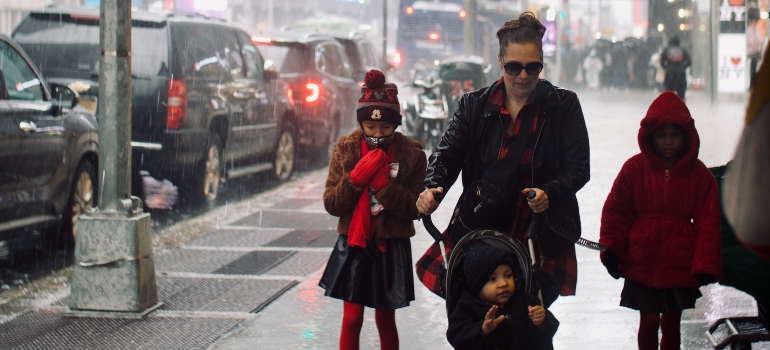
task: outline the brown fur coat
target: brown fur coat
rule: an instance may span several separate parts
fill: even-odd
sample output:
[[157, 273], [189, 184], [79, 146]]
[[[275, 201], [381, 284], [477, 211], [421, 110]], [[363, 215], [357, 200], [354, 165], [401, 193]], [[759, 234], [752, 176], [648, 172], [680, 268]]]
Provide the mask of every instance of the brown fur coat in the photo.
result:
[[[396, 131], [394, 143], [395, 147], [394, 162], [400, 165], [395, 181], [391, 180], [385, 188], [374, 195], [385, 208], [375, 217], [376, 225], [375, 240], [414, 237], [415, 231], [413, 222], [418, 216], [416, 202], [421, 189], [428, 161], [420, 143]], [[337, 230], [340, 234], [347, 235], [357, 203], [363, 191], [362, 187], [355, 186], [348, 175], [361, 158], [361, 143], [364, 133], [360, 129], [340, 138], [331, 159], [323, 197], [325, 209], [332, 215], [339, 217]]]

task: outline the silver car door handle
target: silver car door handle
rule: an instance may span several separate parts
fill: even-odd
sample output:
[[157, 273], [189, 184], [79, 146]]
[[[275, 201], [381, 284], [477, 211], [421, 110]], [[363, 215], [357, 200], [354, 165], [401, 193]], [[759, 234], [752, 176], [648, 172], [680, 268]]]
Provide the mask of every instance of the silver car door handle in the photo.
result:
[[19, 122], [19, 127], [23, 132], [28, 133], [32, 133], [37, 131], [37, 128], [34, 122]]

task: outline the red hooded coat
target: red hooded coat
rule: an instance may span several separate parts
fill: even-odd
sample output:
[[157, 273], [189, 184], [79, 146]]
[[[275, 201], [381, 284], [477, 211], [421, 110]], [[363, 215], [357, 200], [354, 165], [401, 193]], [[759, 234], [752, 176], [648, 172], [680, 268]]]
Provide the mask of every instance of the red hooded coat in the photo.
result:
[[[718, 191], [715, 178], [698, 158], [699, 138], [688, 109], [677, 95], [669, 91], [663, 93], [651, 104], [645, 117], [641, 122], [638, 140], [641, 152], [627, 160], [616, 179], [602, 211], [600, 241], [620, 258], [620, 275], [652, 288], [698, 288], [699, 284], [695, 278], [695, 274], [706, 274], [714, 277], [713, 281], [717, 281], [721, 274], [721, 249], [720, 218]], [[685, 155], [668, 171], [655, 151], [652, 142], [652, 133], [664, 124], [673, 124], [685, 129]], [[603, 262], [606, 254], [602, 252], [601, 257]]]

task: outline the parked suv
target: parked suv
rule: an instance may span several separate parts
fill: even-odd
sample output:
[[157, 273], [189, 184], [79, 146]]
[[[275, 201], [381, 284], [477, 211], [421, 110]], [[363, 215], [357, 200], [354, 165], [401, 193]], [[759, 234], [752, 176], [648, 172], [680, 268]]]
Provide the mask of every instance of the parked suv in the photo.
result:
[[94, 116], [79, 106], [77, 94], [67, 87], [54, 84], [50, 87], [22, 49], [4, 34], [0, 35], [0, 240], [12, 247], [33, 245], [38, 246], [44, 243], [56, 245], [71, 244], [76, 233], [78, 215], [95, 205], [97, 189], [98, 149], [98, 125]]
[[325, 34], [333, 37], [342, 44], [350, 61], [354, 77], [361, 85], [363, 84], [365, 73], [372, 69], [376, 69], [385, 72], [387, 71], [381, 60], [381, 55], [367, 36], [362, 33], [356, 32], [326, 32]]
[[[223, 22], [198, 16], [181, 16], [134, 10], [132, 14], [132, 106], [131, 113], [134, 192], [139, 195], [142, 183], [138, 173], [145, 170], [154, 177], [169, 180], [181, 187], [179, 193], [194, 202], [209, 206], [215, 202], [221, 182], [227, 179], [268, 170], [279, 180], [285, 180], [292, 174], [296, 148], [294, 133], [296, 122], [284, 88], [273, 73], [264, 71], [262, 58], [246, 32]], [[42, 11], [31, 12], [14, 31], [13, 36], [22, 45], [49, 80], [83, 87], [80, 94], [94, 96], [98, 93], [99, 56], [99, 9], [79, 7], [49, 7]]]
[[354, 78], [350, 62], [342, 45], [332, 37], [291, 32], [280, 32], [273, 35], [259, 34], [252, 37], [266, 61], [268, 69], [278, 72], [279, 77], [288, 84], [298, 122], [298, 136], [301, 150], [305, 153], [322, 155], [321, 159], [326, 159], [334, 148], [340, 133], [346, 133], [355, 128], [356, 122], [355, 111], [360, 93], [360, 86]]

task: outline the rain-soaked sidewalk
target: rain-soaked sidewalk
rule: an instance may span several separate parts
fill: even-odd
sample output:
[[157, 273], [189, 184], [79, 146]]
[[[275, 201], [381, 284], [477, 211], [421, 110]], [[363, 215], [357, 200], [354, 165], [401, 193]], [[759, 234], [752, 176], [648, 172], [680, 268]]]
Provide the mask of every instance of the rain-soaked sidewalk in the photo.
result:
[[[119, 349], [138, 348], [161, 349], [337, 349], [343, 302], [324, 296], [317, 283], [336, 237], [336, 220], [324, 211], [321, 199], [326, 172], [322, 169], [305, 174], [288, 183], [244, 201], [228, 205], [154, 233], [155, 261], [159, 298], [165, 305], [142, 320], [88, 319], [63, 317], [69, 292], [66, 271], [52, 276], [26, 292], [0, 293], [0, 348], [37, 349]], [[636, 137], [639, 121], [656, 95], [649, 92], [609, 92], [588, 91], [580, 93], [592, 146], [592, 180], [578, 194], [585, 238], [598, 240], [600, 210], [613, 181], [624, 160], [638, 152]], [[638, 314], [618, 306], [622, 281], [609, 278], [595, 251], [578, 248], [578, 277], [577, 296], [558, 298], [551, 310], [562, 323], [554, 341], [556, 349], [634, 349]], [[724, 164], [731, 157], [741, 129], [745, 96], [727, 98], [712, 106], [703, 92], [688, 92], [688, 101], [701, 136], [700, 156], [709, 167]], [[415, 277], [416, 300], [410, 306], [396, 312], [402, 349], [450, 349], [445, 339], [446, 317], [443, 301], [424, 288]], [[732, 288], [713, 285], [701, 289], [704, 295], [694, 309], [684, 312], [682, 326], [682, 349], [709, 349], [704, 333], [708, 324], [721, 317], [756, 314], [755, 305], [749, 296]], [[361, 349], [378, 349], [379, 343], [372, 310], [367, 310], [361, 341]], [[444, 203], [434, 215], [434, 221], [440, 229], [447, 225], [452, 205], [460, 195], [459, 184], [448, 193]], [[417, 221], [418, 233], [412, 240], [414, 262], [425, 250], [432, 240]], [[770, 344], [755, 344], [754, 349], [770, 349]]]

